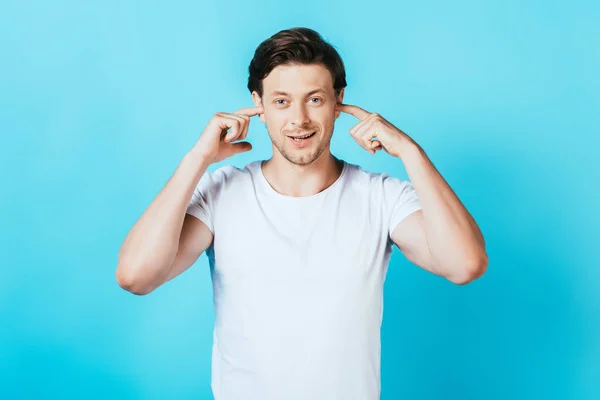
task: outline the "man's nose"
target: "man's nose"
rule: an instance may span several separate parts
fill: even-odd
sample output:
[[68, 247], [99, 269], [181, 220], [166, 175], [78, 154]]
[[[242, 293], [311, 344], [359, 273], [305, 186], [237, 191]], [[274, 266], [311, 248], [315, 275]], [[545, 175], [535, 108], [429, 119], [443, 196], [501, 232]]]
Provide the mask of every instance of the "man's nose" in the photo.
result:
[[301, 127], [305, 125], [310, 122], [309, 114], [304, 104], [300, 103], [292, 107], [292, 118], [291, 122], [296, 126]]

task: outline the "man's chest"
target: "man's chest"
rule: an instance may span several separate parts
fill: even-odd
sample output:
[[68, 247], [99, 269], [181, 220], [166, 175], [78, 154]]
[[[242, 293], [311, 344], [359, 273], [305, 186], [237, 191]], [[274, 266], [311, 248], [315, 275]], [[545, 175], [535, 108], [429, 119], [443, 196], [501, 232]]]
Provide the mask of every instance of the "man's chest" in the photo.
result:
[[336, 209], [302, 210], [279, 210], [270, 212], [250, 204], [229, 211], [227, 215], [217, 219], [214, 243], [215, 270], [223, 281], [242, 280], [249, 282], [258, 279], [281, 283], [289, 282], [317, 282], [329, 284], [368, 279], [367, 275], [380, 273], [385, 253], [390, 250], [384, 222], [379, 215], [369, 212], [367, 208], [357, 209], [348, 204], [339, 204]]

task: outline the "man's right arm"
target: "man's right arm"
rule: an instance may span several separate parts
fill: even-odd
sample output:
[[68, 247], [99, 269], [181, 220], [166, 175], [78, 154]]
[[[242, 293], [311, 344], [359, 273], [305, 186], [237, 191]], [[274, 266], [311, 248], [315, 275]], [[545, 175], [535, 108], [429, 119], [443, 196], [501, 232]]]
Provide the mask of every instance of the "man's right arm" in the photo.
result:
[[191, 197], [198, 182], [211, 163], [194, 147], [184, 158], [173, 175], [132, 228], [125, 239], [119, 251], [116, 278], [119, 285], [126, 290], [139, 295], [147, 294], [189, 268], [208, 247], [213, 239], [213, 234], [205, 224], [198, 219], [186, 213]]
[[234, 113], [216, 113], [211, 119], [194, 147], [186, 155], [163, 189], [159, 193], [132, 228], [125, 239], [119, 251], [116, 278], [119, 285], [130, 292], [137, 294], [148, 294], [162, 284], [180, 274], [192, 265], [213, 241], [213, 234], [206, 224], [195, 217], [186, 213], [196, 187], [209, 166], [239, 153], [251, 150], [252, 146], [249, 142], [237, 141], [246, 139], [250, 117], [265, 113], [261, 105], [251, 108], [243, 108]]

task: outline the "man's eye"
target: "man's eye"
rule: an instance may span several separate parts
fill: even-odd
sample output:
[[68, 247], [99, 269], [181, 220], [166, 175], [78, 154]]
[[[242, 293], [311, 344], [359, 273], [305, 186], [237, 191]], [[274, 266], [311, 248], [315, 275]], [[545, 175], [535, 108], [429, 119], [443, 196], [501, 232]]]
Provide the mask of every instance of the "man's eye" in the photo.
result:
[[274, 101], [276, 102], [275, 103], [279, 105], [284, 104], [280, 102], [284, 102], [286, 100], [282, 99], [278, 99]]
[[313, 98], [310, 100], [314, 100], [315, 99], [321, 101], [321, 99], [319, 98]]

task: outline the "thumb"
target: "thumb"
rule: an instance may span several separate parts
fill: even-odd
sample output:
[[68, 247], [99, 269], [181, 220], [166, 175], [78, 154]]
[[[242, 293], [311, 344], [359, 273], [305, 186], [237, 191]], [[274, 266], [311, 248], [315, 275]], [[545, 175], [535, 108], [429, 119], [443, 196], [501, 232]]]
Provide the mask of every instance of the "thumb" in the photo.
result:
[[234, 155], [240, 153], [249, 151], [252, 149], [252, 145], [248, 142], [239, 142], [231, 145], [231, 155]]

